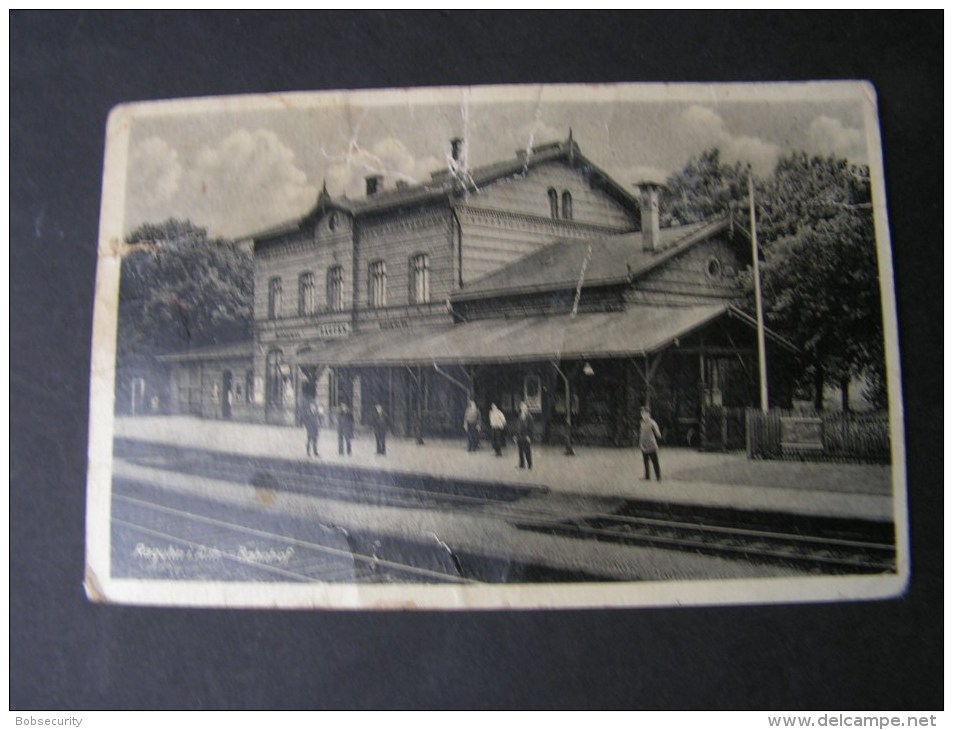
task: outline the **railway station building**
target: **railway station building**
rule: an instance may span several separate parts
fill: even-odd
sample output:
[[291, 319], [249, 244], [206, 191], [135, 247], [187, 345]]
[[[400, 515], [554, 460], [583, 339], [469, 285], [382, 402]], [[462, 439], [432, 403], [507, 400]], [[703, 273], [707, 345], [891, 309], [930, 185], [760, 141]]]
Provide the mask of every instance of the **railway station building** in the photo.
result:
[[[422, 185], [392, 184], [378, 176], [368, 176], [363, 199], [335, 198], [324, 187], [313, 209], [302, 217], [254, 236], [254, 341], [168, 356], [172, 410], [200, 415], [294, 425], [308, 400], [315, 399], [331, 414], [346, 401], [361, 424], [378, 403], [383, 406], [397, 435], [462, 436], [463, 412], [472, 396], [485, 418], [493, 402], [512, 420], [523, 400], [531, 407], [542, 440], [562, 443], [570, 430], [575, 443], [629, 446], [636, 441], [640, 406], [648, 404], [670, 443], [744, 445], [742, 409], [758, 404], [758, 370], [755, 322], [741, 310], [737, 273], [751, 265], [750, 235], [729, 215], [686, 225], [660, 226], [658, 185], [621, 185], [585, 157], [571, 137], [516, 153], [513, 158], [468, 171], [461, 164], [461, 140], [452, 140], [448, 166]], [[795, 348], [769, 332], [768, 355], [772, 404], [790, 407]]]

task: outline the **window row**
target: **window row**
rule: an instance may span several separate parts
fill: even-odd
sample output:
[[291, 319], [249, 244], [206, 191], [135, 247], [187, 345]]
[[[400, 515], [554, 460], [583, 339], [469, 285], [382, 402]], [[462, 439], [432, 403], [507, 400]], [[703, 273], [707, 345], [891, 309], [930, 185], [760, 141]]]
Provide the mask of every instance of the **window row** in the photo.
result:
[[[428, 254], [416, 254], [409, 259], [408, 270], [408, 301], [412, 304], [422, 304], [430, 302], [430, 263]], [[375, 260], [368, 265], [367, 296], [367, 305], [372, 308], [381, 308], [387, 306], [387, 269], [384, 260]], [[335, 266], [328, 269], [326, 277], [326, 302], [328, 311], [336, 312], [344, 310], [344, 275], [342, 266]], [[313, 272], [302, 272], [298, 278], [298, 293], [297, 312], [299, 316], [307, 316], [316, 313], [315, 276]], [[267, 315], [269, 319], [279, 319], [282, 311], [282, 277], [272, 277], [268, 283]]]
[[[416, 254], [409, 259], [408, 266], [408, 303], [413, 304], [424, 304], [430, 302], [430, 263], [428, 254]], [[387, 306], [387, 272], [386, 263], [382, 260], [377, 260], [370, 263], [368, 269], [367, 296], [367, 303], [370, 308], [381, 308]]]
[[[344, 279], [342, 266], [335, 266], [328, 269], [326, 277], [326, 303], [328, 311], [342, 311], [344, 307]], [[314, 272], [302, 272], [298, 278], [298, 303], [297, 310], [299, 317], [314, 314], [316, 310], [315, 277]], [[272, 277], [268, 283], [267, 315], [269, 319], [276, 319], [281, 316], [282, 308], [282, 277]]]
[[556, 189], [550, 188], [547, 193], [549, 199], [551, 219], [555, 219], [573, 220], [572, 199], [571, 193], [567, 190], [563, 190], [561, 198], [562, 207], [560, 211], [560, 197]]

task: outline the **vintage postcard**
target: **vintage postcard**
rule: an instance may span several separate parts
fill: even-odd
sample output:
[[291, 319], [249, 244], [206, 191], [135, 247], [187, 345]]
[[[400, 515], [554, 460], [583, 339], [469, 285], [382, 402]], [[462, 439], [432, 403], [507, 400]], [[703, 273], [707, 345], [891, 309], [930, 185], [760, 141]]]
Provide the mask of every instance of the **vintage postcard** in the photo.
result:
[[868, 83], [532, 86], [415, 89], [194, 99], [135, 104], [115, 108], [108, 122], [94, 328], [88, 491], [86, 588], [91, 601], [221, 607], [488, 609], [639, 606], [873, 599], [901, 595], [910, 575], [899, 356], [876, 95]]

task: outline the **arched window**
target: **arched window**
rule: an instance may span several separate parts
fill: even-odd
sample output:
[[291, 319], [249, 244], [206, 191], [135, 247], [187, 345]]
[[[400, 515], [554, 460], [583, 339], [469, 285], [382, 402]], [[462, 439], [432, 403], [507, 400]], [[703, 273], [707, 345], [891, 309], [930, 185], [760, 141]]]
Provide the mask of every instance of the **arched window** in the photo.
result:
[[380, 308], [386, 306], [386, 267], [385, 262], [380, 260], [369, 263], [368, 274], [368, 305], [372, 308]]
[[571, 193], [568, 190], [564, 190], [562, 194], [562, 218], [566, 220], [573, 220], [572, 199]]
[[278, 319], [281, 315], [281, 304], [282, 286], [281, 277], [274, 277], [269, 280], [268, 289], [268, 319]]
[[299, 275], [298, 300], [298, 312], [299, 316], [307, 316], [313, 314], [315, 309], [314, 286], [314, 274], [311, 272], [305, 272]]
[[430, 302], [429, 281], [429, 256], [426, 254], [418, 254], [411, 257], [409, 263], [409, 283], [410, 287], [409, 298], [411, 304], [420, 304]]
[[326, 286], [327, 302], [327, 306], [330, 311], [342, 311], [344, 308], [344, 296], [343, 267], [339, 265], [328, 268]]
[[555, 220], [559, 218], [558, 203], [558, 196], [557, 192], [554, 188], [550, 188], [547, 193], [549, 200], [551, 218]]

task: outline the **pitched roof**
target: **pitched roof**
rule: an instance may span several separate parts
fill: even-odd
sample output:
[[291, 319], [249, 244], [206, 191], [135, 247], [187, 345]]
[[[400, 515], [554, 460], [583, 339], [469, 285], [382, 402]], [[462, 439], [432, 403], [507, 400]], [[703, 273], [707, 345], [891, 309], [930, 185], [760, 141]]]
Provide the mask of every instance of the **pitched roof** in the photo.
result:
[[316, 205], [304, 216], [276, 225], [252, 235], [252, 239], [261, 240], [296, 231], [326, 210], [341, 210], [355, 217], [387, 212], [474, 192], [487, 185], [506, 178], [523, 176], [532, 168], [548, 162], [564, 160], [583, 171], [587, 177], [623, 206], [635, 212], [639, 210], [639, 201], [606, 173], [581, 154], [578, 144], [571, 139], [534, 146], [527, 155], [521, 152], [513, 158], [492, 163], [470, 170], [464, 175], [453, 175], [448, 168], [432, 173], [431, 180], [421, 184], [391, 188], [362, 199], [333, 198], [323, 189]]
[[590, 241], [558, 240], [502, 269], [486, 275], [450, 297], [454, 302], [501, 294], [517, 294], [575, 288], [579, 283], [585, 263], [584, 282], [587, 286], [628, 282], [653, 269], [667, 260], [728, 227], [730, 221], [727, 217], [661, 229], [658, 247], [655, 251], [644, 251], [641, 232], [609, 236]]

